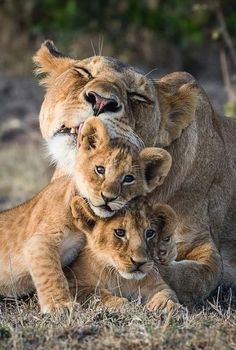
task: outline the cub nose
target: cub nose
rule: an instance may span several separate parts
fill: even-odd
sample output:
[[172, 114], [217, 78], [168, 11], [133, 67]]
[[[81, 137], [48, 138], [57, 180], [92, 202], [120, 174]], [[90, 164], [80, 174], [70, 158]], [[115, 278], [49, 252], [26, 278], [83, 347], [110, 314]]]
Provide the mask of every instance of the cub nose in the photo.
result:
[[130, 258], [130, 259], [133, 264], [133, 266], [134, 264], [137, 270], [147, 262], [147, 260], [140, 260], [142, 261], [135, 260], [132, 258]]
[[164, 250], [160, 249], [158, 253], [159, 253], [160, 256], [162, 256], [166, 255], [167, 251], [168, 250]]
[[118, 197], [119, 196], [111, 197], [105, 196], [101, 191], [101, 196], [106, 204], [107, 203], [108, 203], [117, 199]]
[[120, 110], [121, 106], [119, 106], [118, 98], [114, 95], [113, 94], [110, 98], [104, 97], [93, 91], [90, 91], [85, 94], [85, 98], [87, 102], [89, 102], [92, 106], [94, 113], [95, 117], [102, 113], [107, 112], [116, 112]]

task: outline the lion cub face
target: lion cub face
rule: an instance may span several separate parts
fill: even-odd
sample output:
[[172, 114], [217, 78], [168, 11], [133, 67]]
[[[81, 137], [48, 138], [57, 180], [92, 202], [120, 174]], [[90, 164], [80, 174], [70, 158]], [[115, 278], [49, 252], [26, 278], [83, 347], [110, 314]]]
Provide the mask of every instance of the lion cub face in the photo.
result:
[[[96, 255], [97, 258], [107, 267], [115, 268], [124, 279], [134, 279], [138, 280], [144, 278], [153, 268], [155, 260], [166, 259], [164, 263], [169, 263], [175, 259], [176, 255], [176, 249], [173, 236], [176, 228], [177, 221], [174, 211], [167, 205], [159, 205], [150, 206], [146, 204], [136, 202], [127, 210], [118, 212], [116, 215], [108, 219], [102, 219], [96, 218], [83, 199], [77, 196], [73, 198], [71, 205], [72, 213], [75, 219], [75, 223], [79, 230], [85, 233], [87, 238], [88, 246]], [[162, 253], [165, 247], [165, 254]]]
[[80, 133], [79, 144], [79, 149], [76, 162], [74, 178], [78, 189], [80, 193], [88, 202], [95, 214], [101, 217], [108, 217], [113, 215], [127, 204], [132, 198], [146, 194], [162, 183], [169, 171], [171, 166], [171, 157], [167, 151], [159, 148], [146, 148], [141, 151], [131, 144], [118, 139], [110, 139], [106, 128], [102, 121], [97, 118], [92, 117], [85, 122]]

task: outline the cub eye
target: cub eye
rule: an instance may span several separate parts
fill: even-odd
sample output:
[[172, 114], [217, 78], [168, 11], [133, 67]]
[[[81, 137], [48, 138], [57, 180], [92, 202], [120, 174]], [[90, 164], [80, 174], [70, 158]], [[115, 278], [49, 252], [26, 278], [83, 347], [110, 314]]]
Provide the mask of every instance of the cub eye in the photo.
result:
[[123, 179], [123, 183], [128, 183], [129, 184], [133, 182], [134, 182], [135, 179], [133, 175], [128, 175], [130, 174], [126, 175], [125, 175]]
[[168, 237], [161, 239], [165, 242], [169, 242], [171, 237], [169, 236]]
[[152, 229], [146, 229], [145, 232], [145, 239], [148, 240], [149, 240], [155, 237], [156, 235], [156, 231]]
[[121, 238], [125, 237], [126, 231], [123, 229], [115, 229], [114, 232], [115, 236], [119, 237], [117, 238]]
[[105, 167], [101, 166], [95, 166], [95, 171], [98, 175], [99, 174], [103, 175], [105, 172]]

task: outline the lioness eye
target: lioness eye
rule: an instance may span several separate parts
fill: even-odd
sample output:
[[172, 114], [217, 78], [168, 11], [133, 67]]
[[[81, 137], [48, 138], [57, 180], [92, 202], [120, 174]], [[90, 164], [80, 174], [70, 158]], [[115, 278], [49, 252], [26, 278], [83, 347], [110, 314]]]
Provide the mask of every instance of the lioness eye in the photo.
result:
[[103, 175], [105, 172], [105, 167], [101, 166], [95, 166], [95, 171], [98, 175], [99, 174]]
[[123, 183], [129, 183], [129, 184], [133, 182], [135, 179], [133, 175], [125, 175], [123, 179]]
[[82, 67], [74, 67], [74, 70], [79, 73], [83, 76], [89, 79], [93, 78], [92, 77], [91, 73], [86, 69]]
[[168, 242], [170, 241], [170, 236], [167, 237], [162, 239], [163, 241]]
[[152, 229], [146, 229], [145, 232], [145, 239], [148, 240], [149, 240], [155, 237], [156, 233], [156, 231]]
[[143, 95], [135, 92], [129, 92], [128, 94], [131, 99], [142, 102], [147, 103], [152, 103], [152, 101], [150, 99]]
[[121, 238], [125, 237], [126, 231], [123, 229], [115, 229], [114, 232], [115, 236], [119, 237], [117, 238]]

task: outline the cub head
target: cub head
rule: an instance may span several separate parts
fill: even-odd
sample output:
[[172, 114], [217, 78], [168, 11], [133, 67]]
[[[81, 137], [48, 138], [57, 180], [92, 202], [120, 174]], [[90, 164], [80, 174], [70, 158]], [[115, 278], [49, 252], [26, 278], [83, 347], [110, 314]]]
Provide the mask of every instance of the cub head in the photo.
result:
[[[85, 201], [80, 197], [77, 196], [72, 199], [71, 208], [75, 224], [79, 230], [85, 233], [88, 246], [94, 253], [104, 266], [115, 268], [124, 279], [134, 279], [138, 280], [143, 278], [153, 269], [155, 257], [153, 251], [160, 243], [161, 237], [165, 239], [174, 233], [168, 231], [174, 228], [175, 223], [171, 227], [170, 222], [176, 219], [171, 208], [167, 205], [158, 205], [150, 206], [142, 201], [134, 201], [128, 209], [117, 213], [116, 215], [108, 219], [100, 219], [95, 216]], [[167, 251], [173, 249], [173, 245], [164, 246]]]
[[139, 70], [112, 57], [95, 56], [81, 60], [68, 57], [59, 52], [52, 42], [48, 40], [43, 44], [34, 57], [34, 62], [36, 66], [36, 73], [42, 76], [41, 82], [46, 89], [46, 93], [40, 114], [40, 126], [42, 134], [48, 144], [49, 152], [53, 159], [66, 173], [70, 173], [74, 166], [76, 155], [76, 145], [77, 135], [81, 128], [79, 127], [89, 116], [94, 115], [109, 125], [115, 137], [131, 138], [138, 143], [134, 133], [144, 142], [145, 146], [167, 146], [180, 137], [183, 130], [187, 128], [194, 119], [199, 94], [199, 90], [193, 77], [189, 74], [181, 72], [171, 74], [158, 81], [154, 82]]
[[158, 215], [156, 219], [153, 219], [158, 221], [158, 225], [160, 232], [154, 239], [151, 243], [149, 247], [151, 254], [153, 258], [156, 262], [164, 265], [168, 265], [176, 259], [177, 255], [177, 250], [175, 238], [175, 234], [177, 227], [178, 222], [176, 214], [170, 206], [161, 204], [158, 204], [153, 207], [154, 212], [158, 212]]
[[113, 215], [127, 204], [132, 198], [149, 193], [157, 186], [162, 184], [170, 169], [172, 160], [170, 154], [165, 150], [158, 148], [144, 148], [142, 151], [130, 143], [121, 139], [110, 139], [107, 129], [103, 122], [97, 118], [92, 117], [85, 122], [80, 133], [79, 142], [79, 148], [75, 167], [74, 178], [76, 186], [80, 193], [88, 202], [95, 214], [101, 217], [108, 217]]

